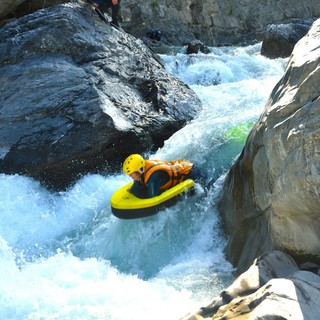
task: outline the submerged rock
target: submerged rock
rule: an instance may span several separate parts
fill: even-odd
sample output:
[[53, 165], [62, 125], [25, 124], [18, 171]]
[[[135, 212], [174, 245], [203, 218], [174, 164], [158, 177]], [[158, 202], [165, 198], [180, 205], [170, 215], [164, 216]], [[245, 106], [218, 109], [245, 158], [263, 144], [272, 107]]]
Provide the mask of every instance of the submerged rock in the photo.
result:
[[0, 173], [23, 173], [38, 179], [55, 188], [66, 188], [79, 174], [104, 170], [110, 172], [119, 171], [121, 162], [130, 153], [141, 152], [162, 146], [163, 142], [195, 116], [201, 108], [200, 100], [189, 87], [165, 71], [158, 56], [152, 52], [139, 40], [110, 26], [100, 19], [88, 5], [77, 3], [72, 3], [44, 9], [23, 17], [3, 27], [0, 34]]
[[225, 229], [229, 237], [227, 249], [227, 256], [240, 273], [245, 270], [258, 255], [271, 250], [280, 250], [288, 253], [300, 262], [307, 261], [320, 262], [320, 256], [320, 134], [320, 46], [320, 20], [317, 20], [307, 35], [297, 43], [283, 76], [274, 89], [259, 120], [250, 133], [243, 151], [231, 169], [226, 179], [220, 204]]
[[200, 41], [199, 40], [195, 40], [191, 42], [190, 42], [187, 47], [186, 52], [188, 54], [196, 54], [200, 52], [206, 54], [210, 53], [210, 49], [206, 46]]

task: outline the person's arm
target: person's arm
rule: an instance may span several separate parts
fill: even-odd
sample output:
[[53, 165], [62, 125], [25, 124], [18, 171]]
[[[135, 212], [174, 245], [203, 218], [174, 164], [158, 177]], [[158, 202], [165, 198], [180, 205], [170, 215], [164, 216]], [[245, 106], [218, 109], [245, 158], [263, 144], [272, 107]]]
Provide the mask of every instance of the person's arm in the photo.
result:
[[139, 182], [137, 181], [135, 181], [129, 191], [134, 195], [139, 198], [148, 198], [148, 191], [146, 187]]
[[148, 187], [148, 194], [150, 198], [157, 196], [161, 194], [160, 185], [160, 176], [158, 172], [154, 172], [150, 177], [147, 185]]
[[154, 197], [160, 195], [162, 192], [160, 188], [160, 186], [165, 184], [169, 180], [169, 176], [168, 175], [165, 171], [159, 170], [160, 171], [156, 171], [151, 175], [147, 184], [148, 189], [148, 193], [149, 197]]

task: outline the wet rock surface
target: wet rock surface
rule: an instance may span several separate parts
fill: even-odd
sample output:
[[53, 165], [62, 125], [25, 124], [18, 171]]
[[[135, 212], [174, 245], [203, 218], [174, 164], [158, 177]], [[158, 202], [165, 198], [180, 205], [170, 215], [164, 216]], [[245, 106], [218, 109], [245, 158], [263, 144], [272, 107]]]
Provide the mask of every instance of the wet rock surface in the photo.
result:
[[88, 5], [73, 3], [43, 9], [19, 19], [2, 27], [0, 35], [0, 112], [1, 119], [0, 136], [0, 171], [4, 173], [23, 173], [38, 179], [46, 184], [55, 188], [65, 188], [80, 175], [89, 172], [113, 172], [119, 170], [122, 162], [129, 153], [142, 152], [161, 146], [163, 142], [195, 116], [202, 106], [199, 99], [190, 88], [165, 71], [158, 56], [151, 51], [142, 42], [102, 21]]
[[295, 20], [292, 22], [287, 24], [273, 25], [269, 26], [267, 29], [262, 43], [261, 54], [269, 58], [288, 57], [290, 56], [297, 42], [307, 34], [311, 27], [313, 23], [313, 18], [308, 20]]

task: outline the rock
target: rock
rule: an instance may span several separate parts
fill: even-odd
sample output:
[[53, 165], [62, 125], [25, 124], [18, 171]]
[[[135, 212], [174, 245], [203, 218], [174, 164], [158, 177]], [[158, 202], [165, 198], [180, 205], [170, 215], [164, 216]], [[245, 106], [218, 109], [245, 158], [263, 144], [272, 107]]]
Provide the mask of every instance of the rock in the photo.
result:
[[290, 256], [282, 252], [274, 251], [265, 254], [257, 258], [247, 271], [238, 276], [233, 283], [227, 288], [207, 306], [200, 309], [197, 313], [198, 314], [206, 317], [215, 315], [219, 308], [227, 304], [241, 296], [242, 297], [255, 292], [273, 278], [280, 278], [285, 277], [294, 272], [299, 270], [298, 266]]
[[17, 8], [19, 4], [23, 3], [26, 0], [2, 0], [0, 3], [0, 18], [2, 18], [6, 16], [16, 9]]
[[306, 37], [300, 40], [295, 47], [284, 74], [274, 89], [266, 105], [265, 110], [249, 135], [243, 151], [228, 173], [219, 205], [226, 232], [229, 236], [227, 248], [227, 256], [239, 272], [246, 270], [253, 260], [262, 253], [272, 250], [279, 250], [287, 252], [299, 262], [311, 261], [319, 264], [320, 254], [320, 196], [320, 89], [319, 85], [320, 77], [320, 20], [316, 20]]
[[130, 153], [141, 152], [162, 146], [163, 142], [195, 116], [201, 107], [200, 100], [190, 88], [164, 70], [159, 58], [139, 40], [102, 22], [90, 6], [80, 3], [71, 3], [40, 10], [30, 15], [25, 16], [3, 27], [0, 34], [0, 173], [22, 173], [35, 178], [56, 189], [65, 189], [80, 175], [90, 172], [119, 172], [122, 162]]
[[[209, 46], [247, 44], [262, 40], [267, 26], [273, 23], [286, 23], [294, 18], [306, 19], [312, 17], [320, 17], [319, 0], [309, 0], [307, 5], [301, 0], [291, 0], [289, 6], [287, 0], [271, 0], [267, 2], [242, 0], [234, 0], [228, 1], [220, 0], [210, 1], [212, 0], [195, 1], [191, 0], [170, 2], [163, 0], [141, 2], [136, 0], [121, 0], [121, 14], [123, 18], [122, 26], [129, 33], [139, 38], [143, 38], [148, 31], [155, 29], [162, 33], [162, 41], [167, 45], [186, 45], [192, 41], [197, 39]], [[49, 5], [63, 2], [63, 0], [26, 0], [23, 4], [16, 9], [15, 15], [20, 16], [38, 8], [43, 8]]]
[[308, 0], [307, 6], [303, 1], [297, 0], [292, 0], [289, 5], [287, 0], [270, 0], [266, 2], [261, 1], [237, 0], [230, 1], [220, 0], [210, 1], [212, 0], [195, 1], [191, 0], [170, 2], [163, 0], [144, 2], [133, 0], [121, 0], [122, 12], [124, 19], [123, 27], [132, 34], [140, 38], [150, 29], [159, 29], [166, 37], [167, 41], [173, 45], [186, 45], [194, 40], [199, 40], [208, 46], [227, 45], [231, 45], [241, 43], [246, 44], [262, 40], [267, 26], [273, 23], [287, 23], [291, 19], [296, 18], [305, 19], [311, 17], [320, 17], [319, 0]]
[[312, 262], [308, 262], [310, 261], [303, 263], [299, 266], [301, 270], [304, 270], [312, 272], [318, 275], [320, 275], [320, 266]]
[[66, 3], [71, 1], [61, 0], [24, 0], [15, 10], [12, 14], [15, 16], [20, 17], [34, 12], [40, 9], [46, 8], [51, 6]]
[[320, 313], [320, 309], [319, 305], [320, 301], [320, 277], [305, 271], [298, 271], [286, 279], [275, 279], [271, 280], [257, 291], [251, 295], [234, 299], [228, 304], [220, 308], [213, 318], [217, 320], [226, 320], [231, 319], [236, 320], [245, 319], [251, 320], [258, 319], [280, 319], [293, 320], [316, 319]]
[[310, 272], [300, 270], [292, 258], [283, 252], [275, 251], [260, 256], [247, 271], [240, 275], [235, 281], [207, 306], [202, 308], [193, 314], [187, 316], [182, 320], [200, 320], [205, 319], [226, 320], [231, 319], [236, 320], [249, 319], [247, 320], [262, 319], [290, 319], [295, 320], [312, 319], [316, 319], [320, 312], [320, 277]]
[[206, 46], [200, 41], [198, 40], [194, 40], [188, 44], [186, 53], [189, 54], [196, 54], [200, 52], [203, 53], [207, 54], [210, 53], [210, 49]]
[[261, 54], [269, 58], [288, 57], [290, 56], [296, 43], [307, 34], [313, 22], [313, 18], [308, 20], [295, 20], [291, 23], [278, 25], [272, 25], [268, 27], [262, 43]]

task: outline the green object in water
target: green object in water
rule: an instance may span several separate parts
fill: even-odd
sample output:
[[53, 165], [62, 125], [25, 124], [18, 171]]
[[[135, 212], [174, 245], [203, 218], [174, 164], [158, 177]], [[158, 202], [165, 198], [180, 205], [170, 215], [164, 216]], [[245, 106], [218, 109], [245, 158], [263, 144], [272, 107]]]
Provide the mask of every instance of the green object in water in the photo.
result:
[[242, 123], [232, 128], [228, 131], [226, 133], [224, 136], [224, 139], [228, 140], [233, 142], [242, 143], [244, 144], [246, 140], [248, 135], [254, 124], [254, 122], [250, 122], [248, 123]]

